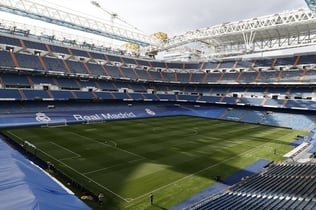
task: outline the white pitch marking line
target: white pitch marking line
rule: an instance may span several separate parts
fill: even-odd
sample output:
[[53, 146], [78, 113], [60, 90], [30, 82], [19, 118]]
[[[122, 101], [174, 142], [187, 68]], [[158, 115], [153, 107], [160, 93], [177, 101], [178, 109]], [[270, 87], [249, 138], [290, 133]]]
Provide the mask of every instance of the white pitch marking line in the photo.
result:
[[[106, 167], [99, 169], [91, 171], [85, 172], [83, 172], [84, 175], [85, 173], [85, 175], [94, 173], [109, 169], [124, 165], [128, 164], [126, 163], [119, 163], [121, 164], [117, 164], [107, 167]], [[128, 163], [131, 163], [143, 160], [144, 159], [135, 159], [137, 160], [128, 161]]]
[[81, 157], [81, 155], [70, 150], [58, 144], [51, 141], [49, 143], [54, 145], [71, 153], [75, 155], [75, 156], [71, 158], [76, 158], [77, 156], [77, 158]]
[[[70, 166], [57, 159], [49, 154], [38, 148], [36, 149], [41, 152], [51, 158], [65, 166], [72, 170], [78, 174], [82, 176], [88, 180], [99, 186], [112, 194], [119, 198], [128, 203], [131, 202], [127, 199], [126, 199], [118, 194], [114, 192], [106, 187], [97, 182], [96, 182], [83, 174]], [[16, 135], [11, 132], [10, 131], [11, 135], [12, 135], [21, 140], [23, 141], [25, 140], [20, 137]]]
[[103, 142], [98, 141], [89, 137], [85, 136], [72, 132], [70, 133], [74, 133], [72, 134], [79, 136], [94, 142], [101, 144], [105, 146], [110, 147], [117, 150], [130, 154], [139, 158], [146, 159], [147, 159], [146, 157], [139, 155], [123, 149], [116, 147], [114, 147], [110, 145]]
[[[275, 139], [274, 139], [270, 141], [252, 148], [242, 153], [238, 154], [234, 156], [224, 160], [220, 162], [207, 167], [196, 172], [188, 175], [182, 178], [168, 184], [155, 189], [150, 192], [155, 192], [170, 186], [182, 181], [193, 176], [203, 172], [209, 169], [217, 166], [224, 163], [236, 158], [236, 157], [246, 155], [252, 152], [258, 148], [264, 146], [264, 145], [272, 143]], [[134, 200], [138, 200], [144, 197], [148, 196], [148, 193], [147, 193], [132, 199]], [[125, 206], [128, 207], [129, 205]]]

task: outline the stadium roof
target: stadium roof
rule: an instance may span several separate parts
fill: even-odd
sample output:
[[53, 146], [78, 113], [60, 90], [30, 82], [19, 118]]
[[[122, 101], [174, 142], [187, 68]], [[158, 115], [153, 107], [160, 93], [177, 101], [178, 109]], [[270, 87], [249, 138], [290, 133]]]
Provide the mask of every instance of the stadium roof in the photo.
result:
[[39, 20], [84, 32], [133, 44], [139, 45], [141, 53], [155, 53], [190, 45], [198, 43], [198, 47], [208, 50], [203, 54], [209, 57], [222, 57], [236, 55], [243, 55], [247, 53], [255, 53], [285, 49], [315, 45], [316, 41], [316, 19], [314, 13], [308, 10], [301, 9], [292, 11], [288, 11], [251, 19], [233, 22], [229, 22], [209, 27], [196, 29], [164, 40], [160, 40], [153, 36], [119, 26], [108, 24], [96, 19], [84, 17], [83, 15], [72, 13], [68, 11], [40, 4], [32, 0], [2, 0], [0, 3], [0, 11], [3, 11]]
[[130, 30], [125, 28], [114, 25], [107, 24], [98, 20], [86, 17], [65, 11], [42, 4], [38, 2], [26, 0], [2, 0], [0, 3], [0, 10], [6, 12], [12, 13], [18, 15], [54, 24], [73, 29], [90, 33], [95, 34], [113, 39], [137, 44], [141, 46], [146, 46], [150, 44], [154, 44], [158, 40], [154, 40], [154, 38], [134, 30]]
[[303, 9], [292, 11], [288, 11], [267, 16], [259, 17], [241, 21], [225, 23], [207, 28], [197, 29], [169, 39], [167, 43], [161, 46], [158, 51], [169, 49], [193, 42], [200, 42], [214, 49], [213, 55], [221, 56], [237, 54], [241, 54], [259, 52], [284, 49], [314, 45], [316, 41], [316, 17], [314, 13]]

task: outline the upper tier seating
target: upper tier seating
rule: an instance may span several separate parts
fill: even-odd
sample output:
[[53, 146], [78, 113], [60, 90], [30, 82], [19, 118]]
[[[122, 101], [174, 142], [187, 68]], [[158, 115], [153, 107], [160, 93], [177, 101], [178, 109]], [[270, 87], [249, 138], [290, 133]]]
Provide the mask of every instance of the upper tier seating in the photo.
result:
[[1, 43], [6, 44], [12, 46], [17, 46], [21, 47], [21, 43], [20, 43], [19, 39], [10, 37], [2, 36], [0, 36], [0, 43], [3, 44]]
[[23, 94], [24, 94], [26, 99], [31, 100], [37, 99], [50, 98], [50, 97], [47, 91], [45, 90], [37, 90], [23, 89]]
[[274, 59], [260, 59], [259, 61], [259, 59], [255, 61], [255, 67], [271, 67], [274, 61]]
[[111, 76], [113, 78], [120, 78], [125, 76], [121, 75], [119, 70], [117, 66], [106, 65], [105, 67], [107, 72], [108, 72], [109, 76]]
[[71, 48], [73, 49], [69, 49], [71, 50], [71, 54], [74, 55], [82, 57], [89, 57], [88, 53], [86, 52], [88, 51], [86, 51], [75, 49]]
[[46, 66], [47, 66], [47, 70], [50, 71], [55, 71], [65, 73], [67, 73], [67, 70], [63, 62], [63, 60], [55, 58], [47, 57], [43, 57], [43, 60]]
[[4, 51], [0, 50], [0, 67], [16, 67], [11, 57], [10, 52], [6, 51]]
[[19, 65], [19, 67], [24, 68], [26, 68], [36, 70], [43, 70], [43, 66], [42, 66], [38, 57], [39, 56], [30, 55], [26, 54], [22, 54], [17, 53], [15, 56]]
[[181, 63], [166, 63], [167, 67], [170, 69], [183, 69], [183, 64]]
[[22, 96], [20, 94], [18, 89], [0, 89], [0, 99], [11, 99], [22, 100]]
[[26, 48], [36, 49], [37, 50], [48, 51], [48, 50], [45, 45], [45, 44], [39, 42], [35, 42], [26, 40], [23, 40], [23, 42]]
[[64, 61], [66, 62], [72, 73], [84, 74], [88, 74], [88, 72], [85, 68], [82, 62], [68, 60]]
[[304, 55], [300, 57], [299, 62], [298, 64], [302, 65], [307, 64], [316, 64], [316, 55]]
[[54, 45], [48, 45], [49, 49], [53, 52], [64, 54], [69, 54], [69, 52], [68, 48], [60, 46]]
[[0, 74], [0, 76], [2, 80], [4, 85], [7, 86], [15, 86], [30, 87], [30, 83], [26, 76], [25, 75], [11, 74]]
[[275, 64], [275, 66], [289, 66], [294, 65], [296, 57], [292, 56], [294, 57], [290, 57], [278, 58]]

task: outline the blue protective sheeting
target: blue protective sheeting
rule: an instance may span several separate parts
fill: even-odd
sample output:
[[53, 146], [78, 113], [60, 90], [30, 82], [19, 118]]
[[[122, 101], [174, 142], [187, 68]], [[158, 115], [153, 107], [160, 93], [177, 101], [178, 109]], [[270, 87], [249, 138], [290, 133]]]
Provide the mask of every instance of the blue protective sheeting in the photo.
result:
[[196, 108], [192, 107], [178, 106], [165, 106], [143, 105], [136, 105], [130, 107], [126, 106], [122, 108], [118, 106], [108, 107], [104, 109], [100, 110], [84, 110], [62, 111], [57, 112], [48, 110], [44, 112], [37, 112], [15, 113], [0, 113], [0, 127], [5, 127], [32, 126], [60, 124], [71, 123], [77, 123], [99, 121], [119, 120], [126, 119], [131, 119], [153, 117], [171, 116], [182, 115], [188, 115], [200, 117], [215, 118], [225, 111], [225, 108], [204, 107]]
[[312, 148], [307, 152], [312, 153], [316, 153], [316, 139], [314, 139], [309, 143], [312, 145]]
[[65, 209], [88, 210], [90, 208], [72, 193], [70, 191], [63, 187], [55, 181], [40, 168], [32, 163], [10, 147], [0, 138], [0, 209], [21, 209], [26, 210], [30, 209], [47, 210], [61, 210]]

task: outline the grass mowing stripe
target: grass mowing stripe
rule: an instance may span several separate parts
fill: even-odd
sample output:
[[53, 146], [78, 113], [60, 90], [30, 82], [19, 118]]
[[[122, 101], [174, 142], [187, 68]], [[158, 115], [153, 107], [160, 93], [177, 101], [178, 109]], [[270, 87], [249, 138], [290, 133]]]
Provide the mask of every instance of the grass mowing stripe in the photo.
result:
[[50, 141], [49, 143], [54, 145], [58, 147], [71, 153], [75, 155], [76, 156], [74, 156], [67, 158], [60, 159], [60, 160], [72, 158], [78, 158], [82, 156], [66, 148], [55, 143]]
[[[69, 166], [61, 161], [57, 159], [49, 154], [38, 148], [36, 149], [38, 150], [42, 153], [53, 159], [63, 165], [75, 172], [79, 175], [84, 177], [85, 178], [90, 181], [107, 191], [111, 193], [122, 200], [126, 202], [130, 202], [129, 200], [124, 198], [118, 194], [112, 191], [106, 187], [96, 182], [80, 172], [70, 166]], [[23, 142], [25, 141], [21, 138], [22, 137], [17, 136], [11, 132], [9, 130], [9, 133], [19, 139]]]
[[[286, 129], [266, 126], [193, 117], [178, 116], [180, 117], [173, 117], [112, 121], [103, 124], [85, 125], [78, 124], [60, 128], [37, 128], [17, 129], [15, 133], [22, 137], [26, 136], [31, 143], [47, 143], [47, 147], [40, 147], [54, 157], [66, 154], [58, 154], [57, 147], [49, 147], [49, 140], [81, 155], [83, 158], [64, 160], [67, 165], [73, 167], [94, 181], [116, 193], [126, 200], [117, 199], [101, 187], [90, 185], [92, 192], [103, 192], [118, 205], [106, 202], [107, 209], [121, 209], [125, 207], [133, 210], [146, 209], [148, 204], [147, 195], [155, 189], [157, 204], [162, 207], [168, 208], [213, 183], [212, 177], [216, 175], [226, 177], [260, 158], [278, 161], [282, 159], [281, 155], [292, 148], [286, 144], [291, 140], [287, 137], [295, 138], [299, 132]], [[60, 165], [59, 167], [66, 171], [79, 181], [87, 182], [74, 172]], [[273, 155], [273, 148], [277, 148], [279, 154]], [[116, 145], [107, 141], [115, 141]], [[64, 149], [59, 150], [64, 153]]]
[[130, 161], [129, 161], [126, 163], [122, 163], [118, 164], [103, 168], [92, 171], [84, 172], [82, 172], [82, 174], [87, 175], [87, 174], [91, 174], [103, 171], [110, 169], [116, 168], [117, 167], [124, 166], [128, 164], [137, 162], [142, 160], [144, 159], [138, 159]]
[[[195, 175], [197, 175], [205, 171], [220, 165], [234, 159], [239, 156], [246, 155], [251, 152], [252, 152], [257, 149], [257, 148], [265, 145], [270, 143], [272, 142], [267, 142], [265, 143], [264, 143], [248, 150], [244, 152], [231, 157], [215, 164], [213, 164], [209, 166], [194, 173], [188, 175], [182, 178], [168, 184], [160, 187], [156, 189], [152, 190], [152, 192], [156, 192], [167, 187], [171, 185], [173, 185], [191, 177]], [[133, 199], [133, 201], [144, 198], [144, 197], [148, 196], [148, 194], [144, 194], [142, 195], [137, 197]], [[129, 206], [128, 204], [127, 207]]]
[[128, 151], [117, 147], [114, 147], [103, 142], [101, 142], [97, 140], [95, 140], [89, 137], [81, 135], [82, 134], [73, 133], [73, 134], [89, 140], [103, 145], [107, 147], [109, 147], [115, 150], [121, 151], [137, 157], [143, 159], [147, 159], [147, 158], [142, 156]]

